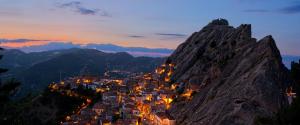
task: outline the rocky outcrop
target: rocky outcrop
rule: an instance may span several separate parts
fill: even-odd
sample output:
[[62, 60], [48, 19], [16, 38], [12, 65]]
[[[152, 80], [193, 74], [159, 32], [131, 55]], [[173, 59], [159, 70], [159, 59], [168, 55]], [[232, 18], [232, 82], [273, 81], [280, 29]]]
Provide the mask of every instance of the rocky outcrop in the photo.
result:
[[222, 19], [218, 19], [211, 22], [200, 31], [192, 34], [185, 42], [181, 44], [167, 60], [166, 63], [170, 63], [175, 64], [175, 70], [171, 78], [172, 83], [177, 83], [181, 82], [197, 84], [200, 86], [200, 90], [193, 97], [190, 101], [180, 101], [174, 102], [170, 111], [172, 115], [176, 118], [178, 124], [187, 125], [248, 125], [257, 124], [259, 118], [272, 117], [281, 108], [287, 105], [286, 97], [284, 93], [286, 84], [289, 84], [288, 71], [282, 63], [281, 56], [279, 51], [272, 36], [267, 36], [257, 42], [257, 40], [251, 36], [251, 25], [247, 24], [243, 24], [236, 28], [229, 26], [228, 20]]

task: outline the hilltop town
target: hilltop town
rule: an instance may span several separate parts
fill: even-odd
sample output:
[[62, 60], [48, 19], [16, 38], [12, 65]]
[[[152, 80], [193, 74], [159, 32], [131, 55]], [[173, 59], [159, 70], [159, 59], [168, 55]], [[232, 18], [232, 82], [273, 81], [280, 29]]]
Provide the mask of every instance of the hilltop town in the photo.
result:
[[[112, 124], [117, 125], [121, 125], [125, 124], [130, 125], [142, 124], [169, 125], [175, 125], [176, 121], [167, 111], [171, 107], [171, 103], [177, 100], [190, 100], [198, 88], [195, 86], [191, 86], [187, 89], [183, 89], [183, 83], [170, 84], [170, 77], [173, 71], [176, 67], [172, 64], [167, 65], [163, 64], [152, 73], [132, 73], [121, 71], [106, 72], [102, 78], [96, 77], [90, 77], [86, 76], [69, 78], [58, 83], [49, 84], [49, 87], [52, 92], [56, 91], [64, 95], [73, 96], [84, 99], [87, 101], [73, 111], [73, 114], [68, 115], [61, 123], [65, 125], [74, 124], [99, 124], [108, 125]], [[95, 92], [102, 97], [95, 100], [89, 97], [79, 94], [77, 90], [83, 88]], [[122, 76], [127, 76], [122, 78], [114, 77], [109, 74], [112, 74]]]

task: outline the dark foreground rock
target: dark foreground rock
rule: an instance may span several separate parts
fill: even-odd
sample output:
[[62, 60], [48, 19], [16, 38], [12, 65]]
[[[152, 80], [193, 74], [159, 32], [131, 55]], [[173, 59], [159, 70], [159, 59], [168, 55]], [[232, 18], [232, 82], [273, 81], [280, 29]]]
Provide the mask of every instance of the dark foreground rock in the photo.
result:
[[211, 22], [200, 31], [192, 34], [185, 42], [180, 45], [171, 56], [167, 59], [166, 63], [170, 63], [175, 64], [175, 70], [171, 78], [172, 83], [178, 83], [183, 82], [186, 84], [196, 84], [200, 86], [200, 91], [196, 93], [190, 101], [180, 101], [174, 102], [170, 112], [176, 119], [178, 124], [187, 125], [247, 125], [258, 124], [260, 118], [265, 118], [274, 116], [279, 109], [287, 105], [287, 100], [285, 96], [285, 88], [289, 82], [288, 71], [282, 63], [281, 55], [272, 36], [267, 36], [257, 42], [257, 40], [251, 36], [251, 25], [243, 24], [236, 28], [230, 26], [226, 20], [222, 19], [218, 19]]

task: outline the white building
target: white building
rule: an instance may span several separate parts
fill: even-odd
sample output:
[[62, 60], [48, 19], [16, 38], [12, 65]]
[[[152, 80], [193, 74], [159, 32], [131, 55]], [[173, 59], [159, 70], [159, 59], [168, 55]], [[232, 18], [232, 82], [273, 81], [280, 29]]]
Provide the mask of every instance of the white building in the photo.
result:
[[154, 125], [176, 125], [176, 121], [170, 114], [163, 112], [157, 112], [159, 113], [155, 113], [154, 118]]

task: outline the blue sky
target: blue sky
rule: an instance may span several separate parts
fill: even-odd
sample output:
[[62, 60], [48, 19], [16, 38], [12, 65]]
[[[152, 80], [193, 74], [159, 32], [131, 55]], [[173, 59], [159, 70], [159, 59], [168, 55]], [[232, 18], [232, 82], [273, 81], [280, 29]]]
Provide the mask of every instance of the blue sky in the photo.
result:
[[[296, 55], [300, 55], [300, 24], [300, 0], [83, 0], [79, 1], [69, 0], [0, 0], [0, 39], [5, 39], [7, 42], [1, 42], [2, 46], [13, 46], [15, 47], [39, 45], [54, 41], [67, 42], [72, 42], [77, 44], [98, 43], [109, 43], [125, 46], [158, 48], [170, 48], [174, 49], [188, 37], [192, 33], [199, 30], [214, 18], [226, 18], [235, 27], [243, 23], [247, 23], [252, 24], [253, 35], [259, 39], [269, 34], [273, 35], [282, 54]], [[28, 39], [27, 42], [14, 41], [14, 39]]]

